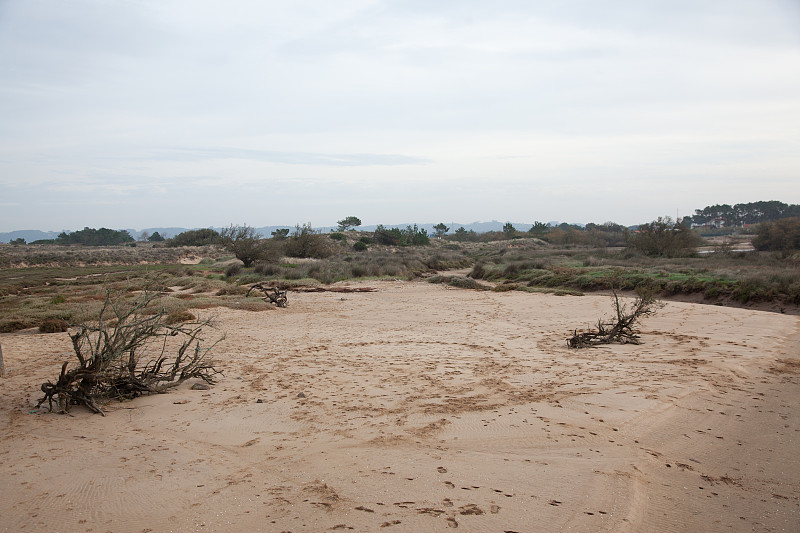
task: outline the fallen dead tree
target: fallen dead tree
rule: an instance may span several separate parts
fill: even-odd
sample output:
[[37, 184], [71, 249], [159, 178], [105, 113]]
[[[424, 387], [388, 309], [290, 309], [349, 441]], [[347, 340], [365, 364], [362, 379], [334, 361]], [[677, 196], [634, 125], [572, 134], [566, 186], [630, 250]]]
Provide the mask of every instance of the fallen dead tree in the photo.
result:
[[566, 340], [569, 348], [581, 348], [604, 344], [616, 343], [623, 344], [640, 344], [640, 338], [638, 328], [638, 323], [642, 318], [652, 315], [661, 305], [651, 293], [640, 293], [630, 307], [621, 303], [618, 293], [613, 290], [613, 298], [614, 310], [616, 315], [615, 319], [605, 321], [599, 318], [596, 330], [583, 332], [574, 331], [573, 335]]
[[[164, 393], [190, 378], [198, 378], [213, 384], [215, 374], [220, 374], [208, 356], [209, 352], [222, 338], [205, 347], [201, 346], [204, 328], [211, 326], [210, 320], [188, 322], [172, 325], [166, 323], [166, 312], [162, 309], [154, 314], [147, 308], [162, 296], [157, 292], [146, 291], [133, 300], [125, 299], [123, 293], [114, 293], [108, 290], [97, 323], [83, 324], [70, 336], [78, 364], [70, 368], [69, 360], [63, 363], [60, 374], [55, 383], [48, 381], [40, 386], [44, 396], [38, 401], [37, 408], [47, 401], [51, 412], [56, 403], [59, 411], [65, 413], [74, 405], [84, 405], [95, 413], [104, 414], [101, 406], [105, 401], [131, 399], [144, 394]], [[174, 355], [168, 354], [168, 348], [175, 349]]]
[[[254, 291], [261, 291], [264, 295], [264, 301], [272, 303], [279, 307], [285, 307], [288, 305], [287, 298], [287, 290], [279, 288], [278, 286], [268, 286], [261, 283], [256, 283], [249, 288], [246, 294], [246, 298]], [[377, 292], [377, 288], [369, 287], [325, 286], [297, 286], [292, 288], [293, 292], [325, 292], [348, 293]]]
[[269, 303], [273, 303], [278, 307], [286, 308], [288, 304], [287, 291], [279, 289], [277, 286], [266, 286], [261, 283], [256, 283], [249, 288], [245, 296], [245, 297], [249, 297], [251, 292], [255, 290], [262, 291], [264, 295], [263, 300]]

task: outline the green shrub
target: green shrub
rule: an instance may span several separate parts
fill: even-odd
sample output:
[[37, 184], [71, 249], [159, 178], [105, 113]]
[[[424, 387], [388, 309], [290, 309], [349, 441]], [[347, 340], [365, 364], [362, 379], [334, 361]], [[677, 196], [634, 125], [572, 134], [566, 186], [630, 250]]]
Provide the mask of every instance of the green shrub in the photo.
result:
[[334, 249], [329, 240], [312, 228], [310, 224], [306, 224], [302, 226], [297, 225], [295, 231], [292, 236], [285, 241], [285, 252], [289, 257], [308, 258], [315, 258], [320, 259], [329, 257], [334, 254]]
[[256, 283], [260, 282], [264, 280], [264, 276], [259, 274], [253, 273], [251, 274], [246, 274], [238, 276], [236, 282], [240, 285], [247, 285]]
[[367, 244], [360, 240], [355, 243], [354, 242], [353, 249], [356, 251], [364, 251], [368, 249]]
[[51, 304], [55, 305], [65, 303], [66, 299], [63, 295], [57, 294], [50, 299], [50, 304]]
[[264, 239], [253, 228], [246, 225], [240, 226], [231, 225], [230, 227], [223, 229], [220, 237], [222, 246], [227, 250], [233, 253], [237, 259], [241, 260], [245, 267], [249, 267], [257, 261], [276, 262], [283, 251], [281, 242], [274, 239]]
[[787, 254], [800, 249], [800, 218], [794, 217], [790, 218], [785, 218], [770, 222], [763, 223], [758, 226], [757, 235], [753, 240], [753, 246], [758, 250], [769, 250], [785, 252]]
[[204, 246], [214, 244], [219, 244], [221, 241], [221, 235], [216, 231], [209, 228], [185, 231], [166, 241], [167, 247], [192, 246]]
[[57, 244], [80, 244], [90, 246], [103, 246], [130, 243], [135, 244], [133, 237], [129, 234], [127, 230], [113, 230], [106, 228], [97, 229], [85, 227], [83, 230], [75, 231], [70, 233], [64, 232], [60, 233], [56, 239]]
[[347, 237], [343, 233], [335, 232], [329, 234], [330, 239], [337, 241], [345, 241], [346, 243]]
[[660, 217], [653, 222], [640, 225], [638, 231], [630, 235], [628, 241], [633, 248], [642, 253], [649, 256], [676, 257], [695, 250], [701, 239], [686, 226], [673, 220], [669, 217]]
[[476, 263], [469, 274], [469, 277], [476, 279], [486, 279], [488, 273], [488, 269], [484, 263]]

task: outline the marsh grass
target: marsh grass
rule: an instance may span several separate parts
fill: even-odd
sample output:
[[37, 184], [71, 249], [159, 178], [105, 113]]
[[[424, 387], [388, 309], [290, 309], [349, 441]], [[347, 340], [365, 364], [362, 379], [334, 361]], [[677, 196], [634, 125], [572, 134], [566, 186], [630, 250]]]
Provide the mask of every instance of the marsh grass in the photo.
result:
[[[267, 310], [271, 307], [256, 299], [245, 299], [246, 288], [229, 279], [224, 279], [225, 263], [219, 263], [218, 272], [211, 271], [208, 264], [201, 268], [196, 265], [71, 265], [60, 267], [48, 266], [0, 269], [0, 333], [39, 327], [41, 331], [52, 331], [56, 327], [63, 329], [63, 324], [72, 325], [82, 323], [95, 318], [104, 301], [108, 289], [125, 292], [126, 297], [133, 298], [143, 290], [154, 287], [165, 295], [155, 305], [162, 305], [166, 313], [184, 313], [191, 309], [213, 308], [221, 306], [249, 310]], [[147, 311], [154, 314], [161, 309], [152, 308]], [[204, 275], [213, 275], [211, 280]]]
[[629, 291], [645, 288], [653, 291], [661, 297], [697, 296], [714, 303], [750, 304], [770, 302], [780, 305], [800, 305], [800, 264], [791, 257], [784, 257], [780, 254], [752, 252], [698, 255], [680, 258], [657, 258], [641, 255], [628, 249], [546, 249], [533, 249], [527, 256], [518, 251], [503, 253], [497, 250], [483, 254], [470, 273], [470, 277], [500, 283], [524, 283], [531, 288], [560, 288], [566, 290], [595, 291], [613, 288]]
[[[325, 259], [290, 259], [227, 271], [232, 263], [242, 265], [234, 257], [221, 255], [212, 247], [190, 250], [196, 258], [206, 258], [198, 264], [142, 263], [135, 254], [147, 259], [154, 249], [141, 247], [116, 250], [120, 264], [82, 264], [73, 256], [82, 252], [79, 248], [54, 246], [49, 247], [23, 246], [13, 247], [17, 264], [33, 264], [22, 251], [28, 251], [39, 257], [49, 254], [69, 259], [59, 265], [0, 268], [0, 332], [39, 327], [48, 321], [61, 320], [73, 325], [93, 318], [103, 302], [108, 288], [126, 291], [131, 294], [157, 285], [166, 297], [160, 299], [170, 313], [223, 306], [254, 311], [275, 310], [259, 298], [244, 298], [247, 288], [253, 283], [274, 281], [287, 288], [332, 283], [345, 280], [418, 279], [423, 278], [461, 288], [482, 290], [540, 292], [562, 295], [578, 295], [589, 291], [650, 289], [661, 298], [685, 298], [727, 305], [754, 305], [766, 302], [776, 309], [796, 312], [800, 303], [800, 255], [759, 252], [709, 254], [678, 258], [652, 258], [624, 248], [553, 247], [529, 240], [458, 244], [443, 241], [420, 247], [396, 247], [373, 244], [360, 253], [341, 245], [337, 254]], [[164, 255], [164, 261], [179, 260], [185, 256]], [[0, 252], [5, 254], [12, 246], [3, 245]], [[347, 235], [350, 241], [359, 237]]]

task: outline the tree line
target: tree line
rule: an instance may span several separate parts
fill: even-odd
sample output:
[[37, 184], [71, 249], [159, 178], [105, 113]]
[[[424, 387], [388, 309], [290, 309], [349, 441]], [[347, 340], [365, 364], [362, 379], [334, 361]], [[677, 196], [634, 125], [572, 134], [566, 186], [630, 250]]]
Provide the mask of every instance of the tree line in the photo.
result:
[[714, 205], [695, 210], [695, 215], [685, 217], [681, 220], [688, 225], [702, 225], [712, 223], [717, 221], [721, 222], [727, 227], [768, 222], [791, 217], [800, 217], [800, 204], [788, 204], [778, 201], [760, 201], [758, 202], [742, 203], [733, 205], [725, 204]]
[[[797, 250], [800, 231], [800, 206], [776, 201], [763, 201], [736, 205], [720, 204], [696, 210], [695, 215], [676, 220], [665, 217], [630, 228], [611, 222], [581, 225], [564, 223], [553, 225], [536, 221], [527, 231], [519, 231], [508, 221], [500, 231], [478, 232], [460, 227], [453, 231], [442, 222], [433, 227], [435, 237], [458, 242], [482, 242], [526, 238], [536, 238], [551, 244], [566, 246], [629, 246], [644, 254], [673, 256], [685, 253], [699, 245], [700, 237], [689, 229], [693, 226], [718, 221], [727, 226], [740, 226], [744, 224], [759, 224], [753, 246], [760, 250]], [[169, 247], [221, 245], [229, 249], [247, 265], [264, 258], [274, 257], [280, 253], [291, 256], [325, 258], [335, 253], [331, 241], [346, 241], [345, 233], [361, 226], [359, 217], [349, 216], [339, 221], [337, 231], [325, 237], [309, 224], [297, 225], [293, 233], [289, 227], [272, 231], [272, 239], [267, 239], [248, 226], [231, 226], [219, 232], [210, 228], [187, 230], [167, 240], [156, 232], [141, 239], [152, 242], [163, 242]], [[363, 236], [354, 245], [355, 251], [365, 251], [372, 243], [393, 246], [417, 246], [430, 244], [428, 232], [415, 224], [406, 228], [378, 226], [371, 236]], [[126, 230], [94, 229], [86, 227], [82, 231], [62, 232], [56, 239], [34, 243], [76, 244], [92, 246], [127, 244], [134, 245], [134, 239]], [[25, 244], [24, 240], [18, 239], [11, 244]]]

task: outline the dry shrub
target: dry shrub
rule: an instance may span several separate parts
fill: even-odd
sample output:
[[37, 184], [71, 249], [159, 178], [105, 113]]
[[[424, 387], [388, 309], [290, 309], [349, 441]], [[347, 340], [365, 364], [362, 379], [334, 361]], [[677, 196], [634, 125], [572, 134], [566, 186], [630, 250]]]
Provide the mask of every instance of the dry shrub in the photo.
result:
[[[165, 324], [165, 311], [151, 316], [140, 313], [161, 297], [159, 292], [145, 291], [131, 301], [122, 294], [108, 289], [108, 298], [98, 313], [96, 321], [79, 325], [76, 333], [70, 335], [78, 364], [71, 367], [69, 360], [63, 363], [57, 380], [43, 383], [41, 389], [43, 394], [36, 407], [41, 407], [46, 401], [51, 412], [55, 402], [60, 412], [68, 412], [72, 405], [84, 405], [93, 412], [103, 414], [102, 403], [110, 399], [124, 400], [147, 394], [164, 393], [188, 379], [197, 378], [213, 384], [215, 375], [220, 373], [208, 356], [209, 352], [221, 339], [214, 342], [208, 347], [201, 348], [203, 329], [211, 325], [209, 321], [185, 323], [175, 326]], [[105, 316], [114, 316], [117, 325], [109, 326]], [[168, 344], [177, 348], [175, 355], [168, 354]], [[168, 343], [167, 338], [176, 338]]]
[[224, 306], [232, 309], [250, 311], [261, 311], [277, 309], [269, 304], [259, 299], [252, 299], [252, 298], [245, 301], [237, 300], [229, 302], [223, 304]]
[[247, 288], [242, 286], [236, 285], [231, 285], [229, 286], [223, 287], [218, 290], [215, 295], [218, 296], [226, 296], [224, 295], [236, 296], [243, 295], [247, 293]]
[[0, 333], [9, 333], [33, 327], [33, 325], [30, 321], [26, 320], [11, 319], [7, 320], [0, 321]]
[[69, 325], [65, 320], [57, 318], [51, 318], [47, 319], [40, 323], [38, 328], [40, 333], [59, 333], [68, 331]]
[[172, 325], [192, 321], [196, 320], [195, 315], [188, 311], [183, 310], [181, 311], [175, 311], [167, 315], [164, 319], [164, 323], [167, 325]]

